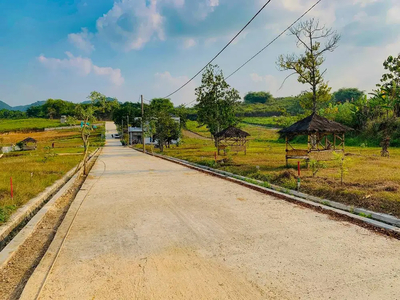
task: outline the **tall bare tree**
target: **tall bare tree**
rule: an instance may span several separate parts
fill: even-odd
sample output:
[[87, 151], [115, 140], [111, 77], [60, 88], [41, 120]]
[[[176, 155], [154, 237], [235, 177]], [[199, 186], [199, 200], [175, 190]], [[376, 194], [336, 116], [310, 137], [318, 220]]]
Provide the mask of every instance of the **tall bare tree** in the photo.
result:
[[295, 71], [284, 79], [297, 74], [299, 83], [308, 84], [311, 86], [311, 91], [309, 94], [310, 102], [313, 112], [317, 112], [317, 102], [327, 100], [330, 90], [323, 77], [327, 69], [321, 71], [320, 66], [325, 62], [324, 52], [332, 52], [337, 48], [340, 36], [337, 32], [330, 28], [320, 25], [318, 20], [312, 19], [299, 23], [290, 29], [291, 35], [295, 36], [297, 40], [296, 44], [298, 48], [303, 48], [305, 52], [299, 55], [295, 54], [285, 55], [281, 55], [276, 63], [281, 71], [290, 70]]

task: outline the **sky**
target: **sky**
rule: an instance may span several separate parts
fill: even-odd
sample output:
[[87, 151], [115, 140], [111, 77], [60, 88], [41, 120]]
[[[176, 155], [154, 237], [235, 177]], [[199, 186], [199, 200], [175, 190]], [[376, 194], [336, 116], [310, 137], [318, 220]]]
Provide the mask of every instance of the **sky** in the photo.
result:
[[[247, 22], [267, 0], [59, 0], [2, 0], [0, 4], [0, 99], [12, 106], [28, 104], [36, 101], [54, 98], [77, 102], [84, 101], [91, 91], [98, 91], [110, 97], [115, 97], [120, 101], [137, 102], [141, 94], [147, 99], [166, 96], [184, 83], [202, 68]], [[341, 35], [339, 46], [334, 52], [326, 53], [325, 77], [333, 91], [343, 87], [355, 87], [368, 92], [372, 91], [384, 72], [382, 63], [390, 55], [400, 54], [400, 0], [323, 0], [303, 19], [318, 18], [321, 24], [331, 27]], [[227, 76], [250, 57], [262, 48], [314, 4], [317, 0], [273, 0], [255, 20], [215, 62]], [[289, 78], [281, 88], [282, 82], [290, 72], [279, 71], [275, 63], [280, 54], [301, 53], [302, 49], [297, 48], [295, 37], [285, 34], [256, 58], [226, 81], [243, 96], [250, 91], [269, 91], [276, 97], [295, 95], [309, 88], [297, 82], [296, 77]], [[175, 105], [192, 102], [195, 98], [194, 89], [200, 84], [200, 76], [171, 98]]]

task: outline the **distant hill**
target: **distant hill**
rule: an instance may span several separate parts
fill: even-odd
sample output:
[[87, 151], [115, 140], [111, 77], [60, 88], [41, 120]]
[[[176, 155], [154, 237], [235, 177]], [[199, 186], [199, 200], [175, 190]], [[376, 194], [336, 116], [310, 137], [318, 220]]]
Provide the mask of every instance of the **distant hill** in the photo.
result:
[[0, 101], [0, 110], [3, 109], [12, 110], [12, 107], [5, 103], [6, 102]]
[[[19, 111], [26, 112], [28, 108], [34, 106], [38, 106], [42, 105], [47, 101], [37, 101], [31, 104], [18, 106], [13, 107], [2, 101], [0, 101], [0, 110], [3, 109], [5, 109], [15, 111]], [[114, 101], [114, 98], [108, 97], [107, 96], [107, 101]], [[84, 104], [89, 104], [92, 102], [90, 101], [85, 101], [80, 103]]]
[[33, 103], [28, 105], [24, 105], [18, 106], [13, 107], [2, 101], [0, 101], [0, 109], [4, 109], [16, 111], [21, 111], [25, 112], [29, 107], [42, 105], [47, 101], [37, 101]]

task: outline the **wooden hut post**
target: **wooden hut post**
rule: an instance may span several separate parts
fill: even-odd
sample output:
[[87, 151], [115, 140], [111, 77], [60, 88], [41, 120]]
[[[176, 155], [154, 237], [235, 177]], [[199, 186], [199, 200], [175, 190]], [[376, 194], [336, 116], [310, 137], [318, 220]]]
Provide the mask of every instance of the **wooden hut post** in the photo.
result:
[[345, 135], [343, 132], [343, 141], [342, 145], [343, 153], [345, 152]]
[[288, 148], [288, 138], [286, 135], [285, 139], [286, 143], [286, 156], [285, 154], [286, 162], [286, 167], [288, 167], [288, 154], [287, 156]]
[[334, 132], [333, 137], [334, 141], [333, 142], [333, 146], [335, 152], [336, 150], [336, 135]]

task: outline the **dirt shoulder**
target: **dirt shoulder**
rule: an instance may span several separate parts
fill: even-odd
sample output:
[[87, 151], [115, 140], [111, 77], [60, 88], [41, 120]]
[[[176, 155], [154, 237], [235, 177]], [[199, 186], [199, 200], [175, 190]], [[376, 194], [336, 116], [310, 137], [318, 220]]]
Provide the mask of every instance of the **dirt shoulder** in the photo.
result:
[[[41, 221], [34, 233], [23, 243], [17, 252], [6, 266], [0, 269], [0, 299], [19, 299], [25, 285], [39, 263], [53, 239], [58, 228], [62, 222], [69, 208], [85, 179], [84, 177], [78, 177], [70, 189], [59, 198]], [[93, 165], [95, 159], [90, 163]]]

